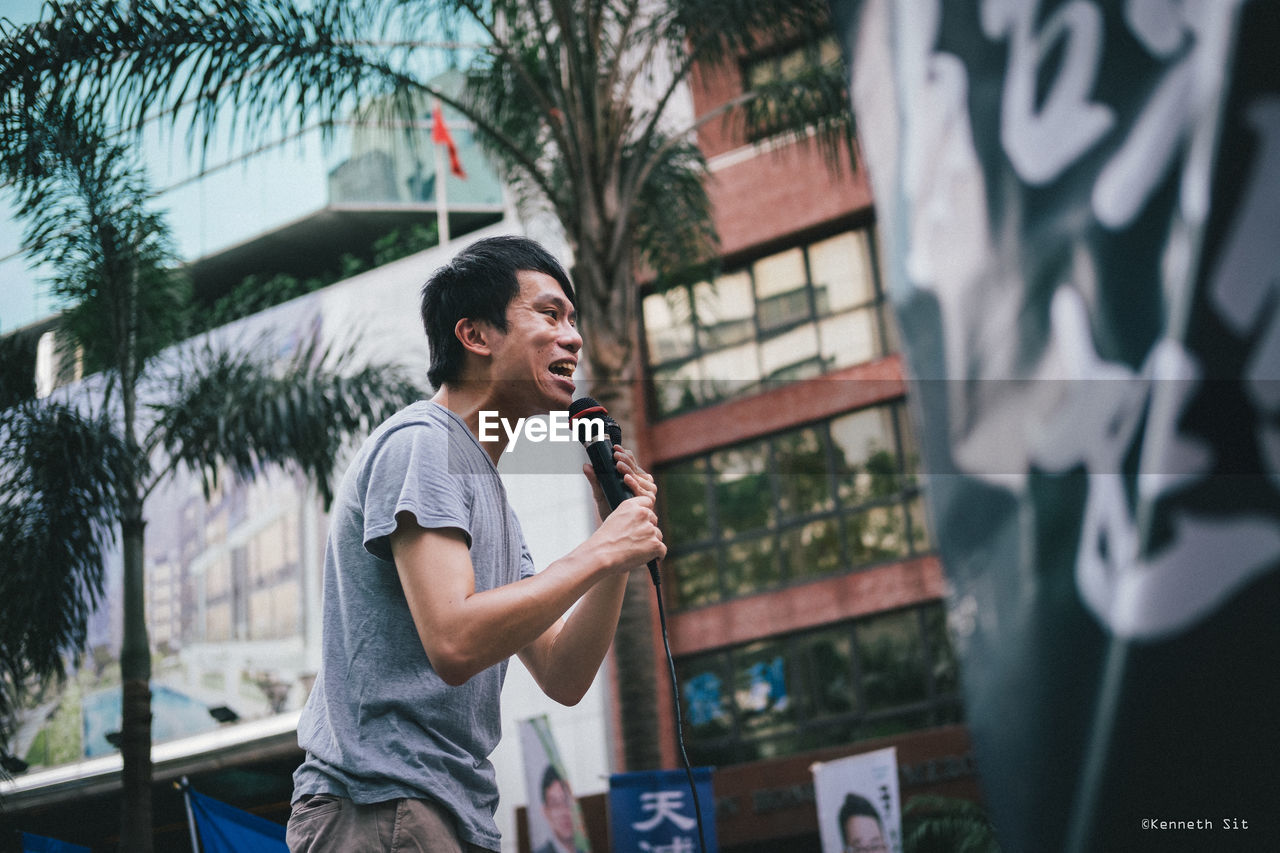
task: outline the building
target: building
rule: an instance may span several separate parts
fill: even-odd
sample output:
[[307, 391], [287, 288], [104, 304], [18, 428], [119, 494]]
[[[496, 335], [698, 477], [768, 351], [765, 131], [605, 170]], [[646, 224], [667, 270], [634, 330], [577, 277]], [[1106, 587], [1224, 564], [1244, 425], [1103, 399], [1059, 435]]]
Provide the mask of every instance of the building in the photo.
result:
[[[157, 850], [189, 848], [184, 802], [173, 783], [185, 776], [196, 790], [279, 822], [287, 820], [294, 771], [303, 757], [296, 743], [297, 720], [319, 661], [320, 582], [327, 522], [318, 497], [301, 479], [276, 472], [245, 485], [225, 476], [207, 494], [198, 476], [178, 473], [149, 498], [146, 558], [148, 627], [153, 649], [153, 795]], [[461, 245], [496, 233], [529, 232], [553, 247], [561, 238], [515, 216], [460, 115], [447, 114], [468, 178], [449, 177], [448, 218], [455, 240], [388, 260], [375, 245], [391, 232], [434, 232], [438, 211], [430, 141], [411, 148], [384, 133], [352, 134], [351, 157], [330, 171], [328, 203], [301, 216], [198, 258], [188, 268], [198, 292], [227, 294], [245, 279], [338, 280], [215, 330], [214, 336], [259, 346], [268, 340], [284, 354], [313, 331], [334, 347], [357, 346], [357, 358], [402, 364], [425, 382], [427, 345], [416, 310], [421, 284]], [[112, 739], [119, 727], [120, 569], [118, 558], [107, 569], [107, 596], [90, 621], [88, 653], [65, 687], [28, 709], [11, 751], [30, 768], [0, 785], [0, 847], [14, 829], [111, 850], [119, 830], [121, 760]], [[543, 695], [517, 661], [509, 668], [503, 726], [512, 733], [521, 717], [547, 714], [574, 787], [586, 795], [605, 790], [609, 768], [604, 679], [574, 708], [561, 708]], [[556, 464], [542, 457], [535, 477], [521, 476], [519, 454], [511, 454], [508, 494], [528, 528], [528, 545], [539, 567], [560, 556], [587, 535], [592, 503], [576, 457], [564, 460], [564, 475], [547, 474]], [[525, 794], [519, 745], [503, 742], [494, 757], [505, 807], [498, 821], [514, 850], [514, 810]], [[22, 343], [35, 349], [35, 334], [19, 329]]]
[[[944, 582], [920, 496], [920, 465], [907, 416], [907, 385], [881, 286], [871, 194], [861, 164], [833, 176], [816, 147], [800, 141], [739, 139], [723, 125], [707, 125], [699, 138], [713, 170], [712, 195], [724, 253], [717, 280], [643, 294], [640, 332], [645, 381], [638, 395], [636, 444], [660, 480], [669, 553], [662, 572], [688, 752], [695, 765], [713, 765], [720, 844], [732, 851], [818, 849], [810, 764], [888, 745], [897, 747], [904, 800], [921, 791], [974, 798], [978, 791], [942, 604]], [[180, 799], [167, 783], [185, 774], [204, 792], [281, 821], [287, 813], [288, 775], [300, 760], [293, 738], [318, 610], [318, 554], [324, 523], [307, 505], [267, 499], [276, 515], [247, 512], [253, 495], [219, 494], [208, 504], [189, 491], [167, 501], [180, 510], [181, 529], [151, 559], [153, 639], [187, 653], [179, 673], [235, 712], [234, 694], [252, 694], [250, 718], [156, 746], [158, 839], [185, 833]], [[194, 272], [212, 282], [262, 272], [264, 258], [313, 258], [339, 234], [385, 232], [388, 216], [430, 213], [423, 176], [370, 147], [333, 176], [334, 208], [201, 260]], [[619, 700], [601, 682], [585, 702], [553, 723], [596, 840], [601, 839], [603, 774], [622, 765], [605, 753]], [[383, 298], [403, 299], [440, 257], [432, 251], [365, 272], [283, 309], [348, 321], [357, 314], [370, 319]], [[56, 828], [69, 795], [82, 800], [95, 821], [114, 828], [111, 755], [82, 764], [27, 797], [27, 812]], [[833, 44], [799, 46], [701, 71], [692, 94], [697, 114], [742, 92], [743, 80], [780, 73], [811, 50], [830, 57]], [[527, 512], [565, 520], [586, 502], [550, 505], [515, 476], [512, 496], [529, 532], [542, 527]], [[679, 765], [670, 688], [661, 685], [651, 711], [662, 722], [664, 766]], [[506, 741], [496, 755], [506, 812], [520, 802], [518, 752]], [[515, 665], [510, 676], [523, 715], [553, 711]], [[382, 195], [359, 211], [345, 194], [358, 185], [375, 187]], [[409, 333], [399, 326], [368, 336], [391, 349]], [[557, 541], [530, 542], [539, 565], [557, 555]], [[505, 843], [513, 849], [519, 835], [504, 823]]]
[[[903, 802], [923, 792], [976, 799], [979, 793], [943, 607], [945, 583], [921, 497], [921, 466], [907, 415], [907, 382], [882, 288], [872, 198], [863, 164], [833, 172], [816, 144], [784, 138], [744, 139], [729, 125], [712, 123], [699, 133], [713, 176], [710, 191], [722, 245], [721, 272], [714, 281], [645, 293], [642, 306], [644, 382], [639, 444], [659, 479], [664, 529], [670, 549], [663, 569], [670, 642], [678, 675], [687, 752], [694, 765], [713, 765], [720, 845], [729, 850], [819, 850], [810, 764], [890, 745], [897, 748]], [[697, 115], [744, 92], [744, 83], [835, 56], [840, 49], [834, 39], [817, 44], [783, 45], [776, 51], [698, 70], [692, 92]], [[674, 729], [668, 722], [665, 765], [678, 766]], [[654, 713], [671, 718], [669, 693], [655, 702]]]

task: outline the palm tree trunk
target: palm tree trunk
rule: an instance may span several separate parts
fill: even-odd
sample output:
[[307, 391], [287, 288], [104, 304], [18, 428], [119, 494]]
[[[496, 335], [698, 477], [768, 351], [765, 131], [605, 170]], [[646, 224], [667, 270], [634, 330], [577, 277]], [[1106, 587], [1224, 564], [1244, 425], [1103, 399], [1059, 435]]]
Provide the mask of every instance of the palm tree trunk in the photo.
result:
[[[631, 389], [634, 347], [633, 312], [617, 309], [634, 297], [630, 269], [609, 270], [609, 265], [599, 260], [602, 255], [583, 250], [583, 241], [578, 241], [574, 277], [583, 299], [585, 345], [591, 368], [591, 393], [624, 428], [624, 442], [634, 447], [634, 440], [627, 442], [627, 430], [634, 425]], [[653, 587], [647, 571], [635, 571], [630, 575], [614, 642], [614, 655], [620, 707], [621, 737], [626, 770], [656, 769], [662, 765], [654, 648]]]
[[123, 435], [129, 458], [127, 472], [121, 487], [123, 493], [121, 523], [124, 564], [123, 642], [121, 648], [123, 801], [120, 850], [129, 853], [151, 853], [153, 848], [151, 734], [151, 659], [145, 609], [144, 514], [141, 478], [148, 465], [136, 435], [137, 384], [140, 373], [139, 330], [139, 276], [137, 266], [132, 264], [117, 321], [121, 326], [117, 353], [123, 413]]
[[149, 853], [152, 849], [151, 754], [151, 695], [150, 691], [151, 661], [145, 614], [144, 567], [144, 522], [141, 516], [141, 503], [136, 501], [127, 510], [122, 525], [124, 561], [124, 604], [123, 613], [124, 633], [121, 656], [121, 670], [123, 682], [121, 748], [123, 763], [123, 802], [120, 850], [132, 853]]

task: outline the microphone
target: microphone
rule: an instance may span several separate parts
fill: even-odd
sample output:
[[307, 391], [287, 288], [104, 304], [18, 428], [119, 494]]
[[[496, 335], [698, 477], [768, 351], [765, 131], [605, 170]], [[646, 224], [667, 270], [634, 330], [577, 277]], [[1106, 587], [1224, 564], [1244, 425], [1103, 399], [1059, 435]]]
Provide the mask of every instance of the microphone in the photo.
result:
[[[571, 402], [569, 409], [570, 428], [575, 430], [577, 422], [589, 423], [597, 421], [601, 425], [586, 429], [580, 434], [597, 480], [611, 509], [615, 509], [625, 500], [634, 496], [618, 473], [613, 455], [613, 446], [621, 443], [621, 428], [608, 414], [606, 408], [590, 397], [583, 397]], [[650, 560], [648, 566], [654, 585], [660, 585], [660, 577], [656, 560]]]

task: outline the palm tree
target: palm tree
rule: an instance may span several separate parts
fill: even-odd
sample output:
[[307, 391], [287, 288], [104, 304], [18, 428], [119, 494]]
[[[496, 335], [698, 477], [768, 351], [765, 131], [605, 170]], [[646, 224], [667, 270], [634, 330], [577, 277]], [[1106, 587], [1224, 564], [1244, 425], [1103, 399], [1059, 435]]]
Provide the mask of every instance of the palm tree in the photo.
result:
[[[706, 165], [692, 134], [709, 121], [731, 116], [748, 128], [814, 130], [832, 155], [853, 138], [840, 62], [763, 85], [704, 115], [686, 116], [682, 88], [699, 67], [814, 38], [829, 29], [827, 0], [368, 0], [243, 0], [136, 0], [122, 5], [99, 0], [51, 6], [41, 24], [0, 30], [0, 97], [20, 105], [39, 92], [53, 92], [60, 100], [111, 110], [127, 124], [170, 111], [188, 118], [195, 140], [208, 140], [216, 123], [231, 123], [248, 135], [347, 116], [364, 105], [392, 105], [404, 119], [425, 99], [440, 99], [468, 116], [522, 203], [554, 212], [570, 242], [593, 392], [625, 425], [631, 422], [639, 269], [675, 274], [713, 258], [716, 244], [705, 187]], [[622, 737], [627, 766], [635, 770], [660, 764], [654, 701], [656, 690], [648, 590], [634, 588], [627, 597], [615, 649], [622, 696]], [[467, 85], [459, 96], [433, 84], [438, 52], [465, 68]]]
[[127, 150], [85, 117], [42, 101], [34, 111], [0, 113], [4, 134], [0, 165], [17, 190], [29, 256], [54, 270], [50, 287], [69, 304], [60, 324], [96, 376], [84, 395], [58, 403], [25, 402], [4, 411], [0, 540], [6, 560], [0, 601], [0, 660], [8, 687], [61, 673], [61, 656], [82, 649], [85, 617], [101, 593], [103, 536], [118, 527], [124, 566], [123, 638], [120, 661], [123, 686], [122, 750], [124, 797], [122, 850], [151, 850], [150, 677], [151, 657], [144, 612], [145, 500], [178, 467], [199, 471], [208, 489], [223, 469], [248, 478], [269, 465], [291, 464], [313, 479], [326, 503], [332, 498], [331, 465], [344, 438], [370, 427], [418, 392], [391, 369], [349, 369], [346, 355], [330, 353], [314, 342], [301, 347], [287, 365], [277, 366], [255, 354], [275, 350], [259, 346], [240, 353], [206, 339], [165, 347], [183, 332], [186, 297], [163, 218], [147, 210], [149, 188]]
[[903, 850], [907, 853], [1001, 853], [994, 827], [984, 809], [973, 801], [933, 795], [919, 795], [912, 798], [903, 809]]

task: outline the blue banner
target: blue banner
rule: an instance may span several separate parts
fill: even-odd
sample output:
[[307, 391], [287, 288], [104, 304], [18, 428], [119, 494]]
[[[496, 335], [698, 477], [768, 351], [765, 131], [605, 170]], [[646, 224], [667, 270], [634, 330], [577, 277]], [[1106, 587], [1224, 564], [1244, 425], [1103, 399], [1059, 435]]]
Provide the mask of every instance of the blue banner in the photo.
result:
[[698, 814], [702, 815], [702, 833], [707, 847], [701, 853], [715, 853], [718, 849], [714, 817], [714, 802], [710, 768], [695, 768], [693, 772], [698, 802], [697, 810], [686, 772], [677, 770], [632, 772], [611, 775], [609, 805], [613, 853], [700, 853]]
[[27, 833], [21, 833], [22, 853], [91, 853], [90, 848], [83, 846]]
[[288, 853], [285, 839], [286, 827], [200, 794], [188, 788], [186, 792], [194, 815], [204, 853]]

